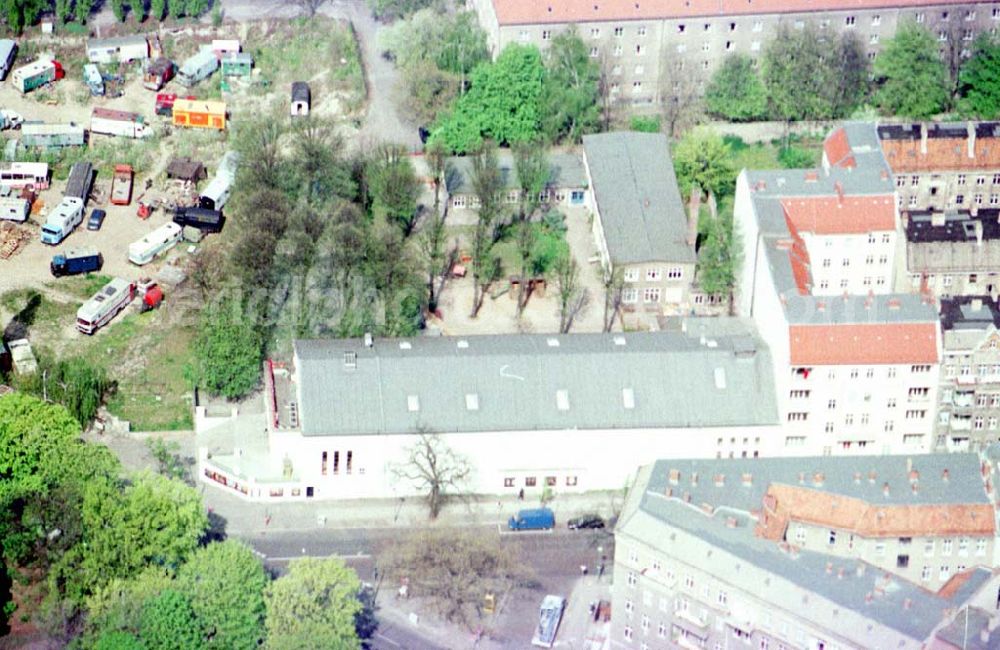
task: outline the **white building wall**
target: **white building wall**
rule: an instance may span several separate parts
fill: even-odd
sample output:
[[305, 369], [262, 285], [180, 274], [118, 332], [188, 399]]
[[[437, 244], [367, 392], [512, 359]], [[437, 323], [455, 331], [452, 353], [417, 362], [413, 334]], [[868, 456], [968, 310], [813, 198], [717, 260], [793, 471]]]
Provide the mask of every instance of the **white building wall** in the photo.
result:
[[838, 296], [846, 292], [853, 295], [886, 294], [893, 292], [893, 279], [898, 235], [895, 231], [848, 235], [816, 235], [812, 233], [801, 233], [809, 254], [813, 279], [812, 294]]
[[737, 179], [734, 206], [734, 227], [736, 236], [741, 239], [742, 265], [737, 276], [735, 292], [735, 306], [737, 314], [743, 316], [750, 316], [753, 302], [755, 282], [755, 273], [763, 254], [759, 238], [759, 230], [746, 170], [742, 170]]
[[[540, 496], [548, 478], [556, 483], [549, 486], [554, 493], [625, 489], [637, 468], [652, 458], [699, 458], [772, 456], [782, 453], [783, 438], [778, 425], [761, 427], [733, 427], [694, 429], [593, 430], [537, 431], [449, 434], [440, 435], [447, 448], [466, 458], [474, 469], [467, 492], [482, 494], [517, 495], [522, 488], [527, 496]], [[284, 490], [281, 499], [305, 498], [310, 486], [316, 499], [395, 498], [420, 494], [413, 486], [397, 479], [391, 470], [394, 465], [405, 464], [416, 438], [413, 434], [356, 436], [303, 436], [295, 432], [271, 433], [269, 457], [265, 463], [244, 461], [239, 473], [250, 475], [256, 466], [262, 475], [281, 476], [284, 463], [289, 462], [295, 479], [270, 483], [248, 476], [244, 481], [250, 498], [268, 500], [271, 487]], [[208, 468], [239, 480], [229, 459], [202, 459], [201, 477]], [[323, 452], [327, 452], [327, 473], [322, 472]], [[351, 453], [351, 472], [347, 473], [347, 453]], [[338, 468], [334, 474], [335, 451]]]

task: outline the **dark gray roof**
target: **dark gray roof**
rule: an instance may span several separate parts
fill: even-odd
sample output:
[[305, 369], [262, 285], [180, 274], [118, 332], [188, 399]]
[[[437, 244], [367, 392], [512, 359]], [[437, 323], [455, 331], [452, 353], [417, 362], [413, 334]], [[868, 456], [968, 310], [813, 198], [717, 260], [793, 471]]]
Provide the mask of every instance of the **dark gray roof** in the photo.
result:
[[[878, 136], [884, 140], [907, 140], [916, 141], [922, 138], [922, 123], [907, 123], [905, 124], [887, 124], [878, 126]], [[952, 123], [926, 123], [928, 139], [941, 138], [967, 138], [969, 133], [968, 124], [964, 122], [956, 122]], [[991, 138], [1000, 137], [1000, 122], [972, 122], [977, 138]]]
[[740, 336], [716, 335], [711, 320], [691, 319], [684, 332], [603, 334], [431, 337], [397, 340], [376, 340], [370, 349], [358, 340], [295, 341], [294, 349], [303, 435], [382, 434], [415, 432], [423, 428], [439, 432], [473, 432], [584, 429], [611, 429], [770, 425], [778, 422], [769, 353], [748, 324]]
[[[579, 155], [568, 153], [552, 153], [547, 156], [550, 168], [550, 175], [546, 184], [548, 189], [569, 189], [586, 188], [587, 183], [582, 160]], [[449, 194], [473, 194], [472, 181], [472, 157], [456, 156], [447, 159], [445, 169], [445, 184]], [[501, 150], [497, 155], [502, 180], [505, 188], [512, 189], [519, 187], [514, 167], [513, 155], [507, 150]]]
[[[797, 485], [799, 472], [805, 471], [809, 487], [814, 488], [810, 478], [814, 472], [824, 472], [823, 491], [885, 502], [881, 486], [886, 480], [900, 484], [904, 489], [890, 490], [890, 499], [898, 503], [988, 503], [979, 474], [978, 458], [971, 453], [910, 456], [921, 475], [921, 491], [915, 496], [910, 489], [905, 456], [829, 457], [676, 461], [662, 460], [642, 470], [616, 531], [637, 538], [785, 610], [807, 606], [812, 619], [828, 629], [833, 629], [859, 647], [888, 647], [889, 638], [870, 627], [852, 626], [844, 611], [884, 626], [919, 642], [929, 638], [949, 613], [969, 600], [991, 577], [990, 571], [976, 568], [950, 597], [941, 596], [860, 561], [807, 550], [791, 553], [777, 543], [755, 536], [752, 510], [759, 509], [768, 484], [776, 480]], [[670, 469], [680, 469], [683, 475], [675, 493], [693, 491], [690, 504], [678, 496], [666, 497]], [[712, 477], [719, 473], [728, 475], [724, 487], [716, 487]], [[740, 479], [744, 472], [753, 475], [751, 486], [745, 486]], [[874, 489], [867, 479], [869, 470], [879, 475]], [[699, 471], [698, 486], [691, 487], [690, 472]], [[950, 470], [949, 482], [939, 480], [945, 467]], [[703, 502], [714, 506], [713, 515], [700, 508]], [[858, 485], [853, 480], [856, 471], [864, 477]]]
[[955, 329], [966, 330], [985, 331], [991, 326], [995, 328], [1000, 328], [1000, 306], [988, 295], [981, 296], [959, 296], [941, 299], [940, 316], [942, 329], [946, 331]]
[[928, 211], [909, 211], [906, 227], [906, 238], [909, 243], [956, 242], [969, 242], [986, 241], [1000, 239], [1000, 209], [980, 209], [974, 216], [968, 211], [953, 211], [944, 213]]
[[291, 97], [293, 101], [309, 102], [311, 93], [310, 87], [308, 83], [303, 81], [294, 81], [291, 86]]
[[593, 187], [594, 198], [599, 212], [605, 240], [612, 263], [626, 264], [656, 261], [691, 263], [696, 262], [694, 248], [687, 243], [687, 221], [685, 208], [679, 190], [666, 136], [662, 134], [627, 132], [614, 132], [584, 136], [583, 141], [586, 161]]

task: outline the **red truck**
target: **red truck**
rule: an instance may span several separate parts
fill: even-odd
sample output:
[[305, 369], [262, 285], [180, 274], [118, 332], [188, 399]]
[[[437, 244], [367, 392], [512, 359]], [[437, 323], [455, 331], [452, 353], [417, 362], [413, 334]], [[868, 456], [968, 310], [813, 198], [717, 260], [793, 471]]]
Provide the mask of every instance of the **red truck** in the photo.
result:
[[115, 205], [129, 205], [131, 198], [134, 174], [133, 169], [129, 164], [120, 164], [115, 166], [111, 189], [111, 203]]
[[158, 115], [171, 118], [173, 114], [173, 108], [174, 104], [177, 99], [183, 99], [194, 100], [195, 96], [178, 97], [178, 95], [173, 93], [160, 93], [156, 95], [155, 108], [155, 113]]

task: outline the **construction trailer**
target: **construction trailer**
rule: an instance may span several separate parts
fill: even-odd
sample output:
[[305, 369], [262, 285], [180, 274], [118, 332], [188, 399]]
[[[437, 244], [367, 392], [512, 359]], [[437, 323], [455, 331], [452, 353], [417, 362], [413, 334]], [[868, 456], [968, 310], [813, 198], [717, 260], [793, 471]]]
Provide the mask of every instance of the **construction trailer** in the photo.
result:
[[71, 122], [64, 124], [27, 123], [22, 125], [20, 143], [26, 147], [34, 147], [50, 149], [72, 146], [83, 146], [85, 142], [85, 130], [83, 126]]
[[31, 202], [26, 199], [18, 197], [8, 196], [6, 197], [0, 197], [0, 220], [7, 220], [19, 222], [25, 222], [30, 212], [31, 206]]
[[64, 77], [64, 73], [60, 63], [52, 59], [39, 59], [14, 70], [11, 74], [12, 85], [20, 92], [24, 94]]
[[224, 54], [221, 59], [221, 73], [223, 77], [248, 77], [251, 75], [254, 61], [253, 56], [249, 53], [235, 52]]
[[241, 45], [239, 39], [214, 39], [211, 44], [211, 49], [216, 56], [220, 59], [230, 54], [241, 52]]
[[9, 39], [0, 39], [0, 80], [4, 79], [10, 71], [16, 56], [17, 50], [17, 43]]
[[100, 63], [104, 64], [137, 60], [144, 60], [149, 58], [149, 44], [145, 35], [134, 35], [101, 39], [89, 39], [87, 43], [87, 52], [88, 60], [92, 63]]
[[150, 63], [147, 67], [144, 73], [143, 86], [147, 89], [155, 91], [162, 89], [165, 84], [174, 77], [175, 69], [173, 62], [166, 58], [160, 57]]
[[88, 162], [82, 161], [74, 164], [71, 168], [64, 194], [64, 196], [78, 198], [86, 202], [88, 199], [93, 186], [94, 172], [92, 164]]
[[84, 81], [90, 91], [92, 96], [103, 96], [105, 93], [105, 85], [103, 77], [95, 64], [84, 64], [83, 71]]
[[36, 190], [43, 190], [49, 188], [49, 167], [47, 163], [41, 162], [11, 162], [0, 168], [0, 187], [7, 188], [30, 188]]
[[154, 135], [151, 125], [147, 125], [144, 117], [137, 113], [115, 110], [95, 106], [92, 110], [91, 127], [91, 135], [99, 134], [140, 139]]
[[184, 86], [190, 87], [207, 78], [219, 68], [219, 61], [214, 52], [210, 49], [205, 48], [186, 60], [181, 66], [177, 74], [177, 82]]
[[308, 83], [301, 81], [292, 82], [291, 93], [291, 103], [290, 112], [291, 116], [308, 116], [311, 106], [311, 91]]
[[226, 126], [226, 102], [182, 99], [178, 98], [174, 102], [172, 112], [172, 123], [176, 126], [191, 127], [224, 130]]

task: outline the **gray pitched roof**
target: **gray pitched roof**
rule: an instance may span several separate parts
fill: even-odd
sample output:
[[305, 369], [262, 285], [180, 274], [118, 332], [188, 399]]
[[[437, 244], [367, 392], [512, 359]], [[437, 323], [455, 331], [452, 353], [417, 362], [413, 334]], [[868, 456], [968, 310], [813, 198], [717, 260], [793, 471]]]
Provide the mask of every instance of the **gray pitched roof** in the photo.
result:
[[687, 243], [687, 222], [685, 208], [679, 191], [666, 135], [625, 131], [584, 136], [585, 161], [590, 173], [594, 195], [612, 263], [626, 264], [655, 261], [695, 263], [695, 251]]
[[[587, 183], [582, 160], [579, 155], [568, 153], [552, 153], [547, 156], [550, 167], [550, 174], [546, 187], [552, 189], [562, 189], [585, 188]], [[445, 184], [449, 194], [473, 194], [472, 179], [472, 158], [468, 156], [455, 156], [447, 159], [445, 166]], [[505, 188], [513, 189], [518, 187], [513, 157], [509, 150], [500, 150], [497, 155], [502, 180]]]
[[[433, 337], [399, 340], [377, 340], [370, 349], [358, 340], [295, 341], [294, 347], [303, 435], [380, 434], [415, 432], [422, 428], [440, 432], [470, 432], [583, 429], [615, 429], [757, 425], [776, 424], [777, 416], [769, 352], [748, 325], [741, 336], [715, 336], [711, 323], [693, 319], [685, 332], [602, 334]], [[345, 354], [354, 358], [354, 367], [348, 367]]]
[[[901, 578], [886, 579], [882, 571], [858, 561], [803, 549], [792, 555], [775, 543], [754, 535], [750, 509], [759, 508], [769, 481], [798, 482], [798, 471], [825, 472], [823, 491], [885, 501], [880, 487], [886, 477], [908, 487], [905, 456], [869, 457], [843, 457], [699, 460], [689, 461], [663, 460], [642, 469], [615, 532], [642, 541], [785, 610], [807, 607], [816, 624], [839, 633], [859, 647], [890, 647], [883, 631], [852, 624], [842, 611], [872, 621], [920, 642], [928, 638], [951, 611], [962, 605], [992, 577], [988, 569], [974, 569], [968, 579], [949, 597], [939, 596]], [[921, 492], [916, 496], [908, 489], [890, 491], [897, 503], [988, 503], [978, 471], [978, 458], [972, 454], [939, 454], [913, 457], [921, 476]], [[681, 490], [694, 492], [689, 503], [665, 496], [671, 468], [682, 469]], [[854, 472], [860, 470], [865, 477], [870, 469], [880, 476], [874, 489], [866, 479], [855, 485]], [[721, 473], [729, 476], [724, 487], [714, 487], [713, 475]], [[753, 486], [744, 486], [739, 479], [743, 472], [753, 473]], [[939, 480], [943, 469], [948, 467], [952, 479], [948, 484]], [[691, 471], [699, 471], [699, 486], [690, 486]], [[707, 514], [700, 504], [712, 504], [715, 513]]]

